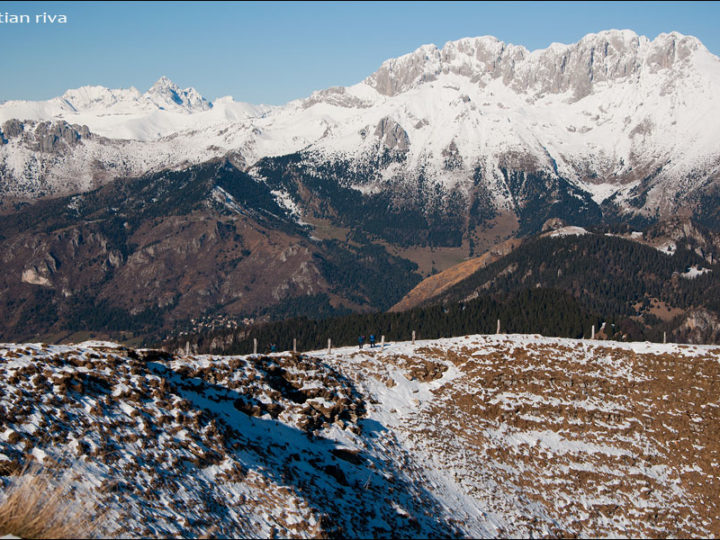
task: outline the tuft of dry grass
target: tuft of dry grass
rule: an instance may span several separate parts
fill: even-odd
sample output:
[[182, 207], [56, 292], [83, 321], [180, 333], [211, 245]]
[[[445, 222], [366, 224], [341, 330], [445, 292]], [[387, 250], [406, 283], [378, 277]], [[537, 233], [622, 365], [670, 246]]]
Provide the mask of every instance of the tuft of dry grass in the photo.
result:
[[104, 536], [104, 514], [98, 511], [97, 504], [86, 501], [80, 501], [69, 482], [57, 479], [36, 467], [30, 467], [23, 470], [18, 476], [14, 478], [0, 499], [0, 537], [10, 535], [22, 538], [87, 538]]

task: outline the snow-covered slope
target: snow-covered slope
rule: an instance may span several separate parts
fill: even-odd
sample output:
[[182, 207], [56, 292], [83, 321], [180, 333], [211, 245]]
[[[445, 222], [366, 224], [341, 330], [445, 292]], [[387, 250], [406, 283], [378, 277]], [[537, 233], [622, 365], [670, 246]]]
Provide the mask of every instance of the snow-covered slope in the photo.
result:
[[73, 124], [87, 125], [92, 132], [105, 137], [115, 139], [147, 141], [167, 136], [192, 128], [239, 122], [262, 114], [271, 108], [233, 101], [230, 97], [219, 98], [214, 102], [208, 101], [193, 88], [181, 89], [164, 75], [144, 95], [133, 87], [126, 89], [110, 89], [100, 86], [86, 86], [66, 91], [62, 96], [45, 101], [36, 102], [26, 101], [10, 101], [0, 104], [0, 124], [11, 119], [54, 122], [63, 121]]
[[76, 346], [0, 345], [2, 381], [0, 448], [0, 478], [9, 476], [33, 458], [46, 468], [67, 468], [66, 480], [92, 493], [107, 511], [109, 535], [122, 537], [209, 536], [230, 537], [287, 537], [456, 536], [457, 527], [433, 511], [437, 506], [415, 470], [402, 468], [406, 455], [390, 433], [362, 419], [364, 403], [349, 381], [316, 359], [283, 358], [176, 358], [94, 342]]
[[455, 507], [467, 534], [477, 537], [489, 530], [492, 535], [515, 537], [562, 536], [598, 537], [715, 535], [720, 527], [716, 512], [720, 499], [709, 487], [718, 484], [713, 473], [719, 450], [711, 434], [719, 426], [717, 395], [720, 351], [717, 347], [624, 343], [548, 338], [535, 335], [494, 335], [443, 339], [394, 344], [383, 350], [340, 349], [321, 358], [347, 375], [372, 399], [368, 415], [395, 433], [401, 443], [427, 470], [440, 499]]
[[[496, 209], [514, 211], [526, 203], [517, 186], [533, 174], [561, 178], [585, 192], [598, 204], [610, 199], [622, 209], [649, 215], [668, 215], [679, 210], [689, 212], [717, 182], [720, 169], [720, 61], [695, 38], [677, 33], [661, 34], [651, 41], [628, 30], [612, 30], [589, 35], [570, 46], [556, 43], [543, 50], [531, 51], [487, 36], [450, 42], [441, 48], [428, 44], [405, 56], [385, 62], [378, 71], [354, 86], [327, 89], [279, 107], [252, 107], [227, 98], [208, 103], [192, 89], [182, 91], [164, 78], [142, 97], [135, 89], [117, 91], [88, 86], [44, 103], [9, 102], [0, 106], [0, 119], [58, 120], [89, 127], [91, 132], [113, 139], [133, 139], [144, 142], [122, 151], [118, 141], [105, 142], [97, 151], [76, 147], [70, 162], [117, 163], [119, 151], [132, 171], [145, 172], [144, 168], [175, 167], [231, 153], [249, 166], [261, 158], [305, 151], [314, 161], [341, 161], [364, 173], [363, 192], [380, 192], [390, 184], [417, 182], [420, 174], [432, 184], [467, 195], [477, 184], [478, 177]], [[0, 164], [5, 164], [4, 181], [16, 183], [31, 160], [44, 159], [10, 144], [0, 148]], [[60, 184], [62, 162], [46, 174], [48, 185]]]
[[32, 457], [49, 469], [68, 469], [68, 480], [86, 486], [108, 510], [109, 528], [134, 536], [172, 536], [313, 537], [326, 536], [393, 537], [680, 536], [717, 536], [720, 532], [718, 487], [718, 380], [720, 353], [718, 347], [615, 343], [502, 334], [388, 344], [382, 349], [341, 348], [298, 355], [284, 354], [233, 357], [168, 355], [157, 351], [133, 351], [98, 341], [78, 345], [6, 344], [0, 346], [0, 426], [0, 479], [14, 472]]

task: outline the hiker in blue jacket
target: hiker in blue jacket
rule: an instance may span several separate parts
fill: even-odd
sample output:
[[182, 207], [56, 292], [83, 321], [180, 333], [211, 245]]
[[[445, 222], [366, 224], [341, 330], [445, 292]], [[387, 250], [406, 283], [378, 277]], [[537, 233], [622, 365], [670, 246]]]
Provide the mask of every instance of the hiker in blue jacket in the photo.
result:
[[362, 334], [360, 337], [359, 335], [358, 341], [359, 349], [362, 349], [365, 338]]
[[371, 334], [369, 340], [370, 338], [370, 347], [373, 348], [374, 348], [375, 344], [375, 338], [374, 334]]

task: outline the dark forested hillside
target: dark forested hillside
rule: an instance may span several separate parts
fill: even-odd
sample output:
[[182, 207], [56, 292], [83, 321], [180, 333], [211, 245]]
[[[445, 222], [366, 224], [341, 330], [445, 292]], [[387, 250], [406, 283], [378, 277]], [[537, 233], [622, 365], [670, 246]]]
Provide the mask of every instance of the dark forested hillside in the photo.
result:
[[[690, 236], [678, 241], [673, 254], [608, 233], [618, 227], [600, 227], [595, 233], [552, 237], [546, 234], [528, 239], [515, 250], [413, 309], [398, 313], [369, 313], [319, 319], [297, 318], [235, 331], [221, 331], [179, 336], [164, 343], [167, 348], [183, 348], [188, 341], [198, 351], [252, 353], [253, 338], [265, 349], [274, 344], [279, 349], [290, 349], [295, 338], [303, 350], [326, 347], [329, 338], [337, 345], [356, 344], [359, 335], [385, 335], [388, 340], [408, 340], [413, 330], [423, 339], [479, 333], [493, 333], [500, 318], [503, 332], [528, 333], [568, 337], [588, 337], [593, 324], [602, 338], [661, 341], [664, 337], [678, 341], [715, 342], [720, 336], [720, 265], [713, 263], [712, 245]], [[651, 239], [665, 238], [679, 229], [676, 225], [655, 227], [646, 234]], [[351, 281], [358, 269], [349, 268], [342, 272]]]
[[[500, 260], [482, 269], [445, 292], [435, 300], [444, 303], [460, 301], [481, 291], [507, 292], [528, 287], [554, 288], [567, 291], [589, 308], [600, 313], [618, 315], [633, 315], [638, 311], [634, 304], [653, 298], [679, 308], [703, 306], [716, 311], [720, 309], [720, 276], [717, 271], [717, 265], [710, 265], [695, 252], [681, 248], [672, 256], [651, 247], [617, 237], [600, 234], [589, 234], [583, 236], [547, 237], [528, 240], [519, 248]], [[705, 268], [710, 271], [692, 278], [682, 277], [692, 267]]]
[[[529, 288], [551, 288], [569, 293], [584, 308], [609, 320], [617, 321], [623, 334], [633, 339], [656, 339], [665, 332], [673, 339], [686, 340], [692, 332], [695, 341], [715, 342], [720, 329], [714, 322], [720, 314], [720, 268], [708, 247], [704, 251], [692, 237], [677, 243], [677, 249], [670, 254], [644, 244], [604, 233], [578, 236], [537, 237], [526, 240], [519, 248], [501, 259], [479, 270], [435, 297], [425, 300], [424, 305], [438, 304], [449, 305], [485, 294], [505, 294]], [[698, 330], [694, 321], [690, 332], [686, 327], [689, 315], [695, 317], [699, 309], [700, 319], [706, 327]]]
[[454, 191], [449, 192], [438, 184], [433, 184], [421, 174], [413, 188], [397, 185], [380, 193], [365, 194], [351, 186], [366, 183], [377, 175], [377, 170], [357, 166], [343, 161], [315, 163], [309, 156], [298, 153], [293, 155], [261, 159], [251, 171], [274, 188], [286, 190], [303, 208], [306, 216], [332, 220], [335, 224], [366, 233], [399, 245], [436, 245], [457, 246], [461, 244], [465, 230], [466, 199], [460, 192]]
[[[180, 331], [198, 331], [197, 319], [230, 322], [226, 327], [244, 326], [246, 320], [319, 319], [390, 309], [420, 282], [419, 264], [435, 264], [435, 248], [449, 248], [454, 262], [473, 249], [473, 236], [492, 213], [479, 186], [470, 195], [458, 192], [406, 191], [401, 183], [382, 193], [363, 193], [352, 186], [365, 182], [369, 173], [342, 162], [311, 162], [304, 153], [261, 160], [251, 171], [241, 170], [225, 159], [183, 169], [115, 180], [91, 192], [41, 201], [0, 217], [0, 339], [64, 341], [96, 333], [108, 338], [147, 343]], [[562, 299], [569, 296], [587, 316], [617, 321], [622, 335], [641, 338], [669, 330], [686, 339], [707, 339], [715, 330], [696, 332], [697, 323], [714, 328], [713, 317], [720, 316], [720, 282], [716, 264], [720, 242], [696, 223], [655, 224], [647, 233], [646, 243], [682, 239], [672, 256], [644, 244], [608, 234], [620, 225], [582, 236], [530, 237], [516, 250], [424, 302], [441, 304], [450, 312], [476, 298], [509, 306], [530, 289], [556, 290], [566, 296], [546, 299], [545, 318], [554, 310], [572, 309]], [[504, 171], [525, 213], [520, 216], [519, 231], [526, 235], [555, 220], [556, 211], [587, 225], [603, 219], [591, 202], [575, 196], [538, 198], [538, 192], [566, 193], [545, 177], [513, 174]], [[524, 329], [570, 335], [581, 331], [574, 327], [545, 323], [538, 314]], [[425, 323], [455, 334], [473, 331], [460, 313], [453, 323]], [[689, 322], [675, 318], [697, 309], [709, 310]], [[485, 244], [505, 238], [486, 230]], [[531, 313], [539, 297], [526, 298]], [[420, 177], [421, 186], [441, 185]], [[367, 321], [379, 321], [380, 315], [367, 315]], [[294, 204], [277, 194], [288, 193]], [[637, 233], [622, 229], [627, 237]]]
[[391, 254], [358, 233], [348, 242], [313, 238], [309, 227], [300, 224], [277, 200], [270, 187], [222, 160], [178, 171], [165, 171], [131, 179], [123, 178], [84, 194], [42, 201], [0, 217], [0, 261], [4, 267], [0, 277], [0, 338], [8, 341], [33, 339], [47, 341], [78, 339], [94, 334], [121, 340], [157, 339], [175, 326], [187, 326], [196, 318], [278, 319], [297, 316], [320, 317], [355, 312], [387, 309], [420, 280], [414, 263]]

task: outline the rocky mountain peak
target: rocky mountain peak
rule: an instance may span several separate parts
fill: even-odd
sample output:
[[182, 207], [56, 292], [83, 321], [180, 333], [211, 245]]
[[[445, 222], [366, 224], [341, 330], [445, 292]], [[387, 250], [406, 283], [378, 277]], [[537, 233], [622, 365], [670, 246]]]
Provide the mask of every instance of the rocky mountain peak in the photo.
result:
[[439, 52], [436, 46], [432, 44], [422, 46], [411, 53], [385, 61], [377, 71], [364, 81], [374, 88], [381, 94], [388, 96], [392, 96], [402, 93], [416, 84], [435, 79], [440, 68]]
[[505, 43], [492, 36], [466, 38], [446, 43], [440, 50], [434, 45], [424, 45], [411, 53], [385, 62], [365, 82], [383, 95], [394, 96], [449, 73], [466, 77], [481, 88], [494, 79], [502, 79], [503, 83], [518, 92], [536, 94], [573, 92], [577, 100], [591, 93], [594, 83], [624, 78], [645, 69], [655, 72], [659, 69], [669, 69], [687, 60], [696, 51], [708, 52], [697, 38], [674, 32], [660, 35], [652, 41], [629, 30], [608, 30], [593, 34], [588, 34], [575, 44], [552, 43], [548, 48], [530, 52], [524, 47]]
[[212, 108], [212, 104], [192, 87], [184, 89], [182, 89], [166, 76], [162, 76], [143, 96], [162, 109], [181, 109], [189, 112], [193, 112], [205, 110]]

